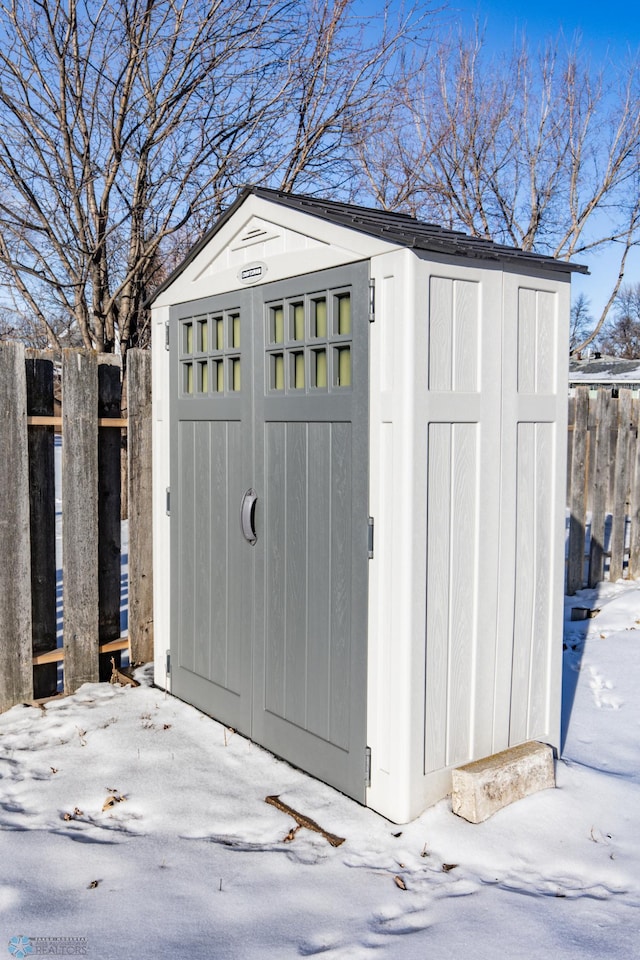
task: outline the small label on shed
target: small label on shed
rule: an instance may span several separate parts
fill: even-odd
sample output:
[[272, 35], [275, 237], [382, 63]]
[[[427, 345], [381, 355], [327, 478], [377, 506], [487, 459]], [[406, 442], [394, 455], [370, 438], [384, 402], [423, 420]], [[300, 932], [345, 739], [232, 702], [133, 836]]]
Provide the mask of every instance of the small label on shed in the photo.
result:
[[252, 284], [263, 278], [267, 272], [267, 265], [261, 262], [255, 262], [242, 267], [238, 272], [238, 279], [245, 284]]

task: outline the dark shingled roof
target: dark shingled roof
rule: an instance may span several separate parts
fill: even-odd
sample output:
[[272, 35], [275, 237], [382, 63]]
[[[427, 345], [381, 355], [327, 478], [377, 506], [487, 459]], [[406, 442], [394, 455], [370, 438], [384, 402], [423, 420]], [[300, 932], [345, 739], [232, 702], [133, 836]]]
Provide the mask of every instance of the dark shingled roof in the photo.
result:
[[152, 300], [175, 280], [233, 214], [249, 195], [253, 195], [281, 205], [398, 245], [436, 253], [447, 254], [470, 259], [527, 265], [567, 274], [574, 272], [588, 273], [588, 267], [471, 236], [461, 231], [449, 230], [433, 224], [420, 221], [409, 215], [290, 193], [257, 186], [250, 186], [243, 189], [236, 200], [194, 247], [187, 257], [153, 295]]

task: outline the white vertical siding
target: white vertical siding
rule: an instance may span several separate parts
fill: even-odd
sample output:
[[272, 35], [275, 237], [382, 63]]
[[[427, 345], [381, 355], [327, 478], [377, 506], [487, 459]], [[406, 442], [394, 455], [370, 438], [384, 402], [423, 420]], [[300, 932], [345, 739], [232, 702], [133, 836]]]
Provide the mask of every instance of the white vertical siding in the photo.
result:
[[504, 272], [498, 267], [474, 268], [419, 259], [415, 283], [415, 326], [403, 324], [411, 304], [387, 293], [410, 288], [401, 256], [380, 258], [396, 272], [381, 279], [383, 309], [372, 329], [371, 408], [371, 508], [376, 517], [376, 558], [370, 568], [370, 647], [369, 725], [374, 777], [367, 802], [393, 820], [407, 820], [450, 790], [450, 769], [531, 737], [557, 743], [559, 712], [562, 583], [559, 539], [562, 535], [562, 444], [566, 422], [566, 390], [560, 374], [566, 329], [559, 319], [568, 313], [567, 283]]
[[500, 546], [501, 556], [494, 745], [496, 750], [531, 739], [539, 739], [554, 745], [559, 743], [560, 698], [561, 682], [564, 485], [567, 402], [565, 369], [568, 346], [568, 282], [546, 280], [505, 272], [504, 287], [502, 472], [504, 492]]
[[478, 506], [479, 426], [475, 423], [431, 423], [428, 428], [426, 631], [425, 639], [426, 687], [424, 734], [424, 771], [429, 772], [447, 766], [463, 763], [471, 757], [473, 748], [472, 738], [475, 685], [474, 678], [477, 629], [476, 603], [478, 576]]
[[429, 295], [421, 318], [428, 331], [428, 389], [416, 400], [420, 416], [419, 428], [426, 437], [426, 540], [424, 664], [425, 673], [423, 791], [430, 792], [429, 782], [436, 773], [473, 759], [488, 741], [485, 712], [493, 692], [492, 665], [496, 615], [495, 569], [497, 562], [495, 531], [499, 514], [500, 369], [499, 326], [501, 287], [499, 271], [423, 264], [429, 275]]

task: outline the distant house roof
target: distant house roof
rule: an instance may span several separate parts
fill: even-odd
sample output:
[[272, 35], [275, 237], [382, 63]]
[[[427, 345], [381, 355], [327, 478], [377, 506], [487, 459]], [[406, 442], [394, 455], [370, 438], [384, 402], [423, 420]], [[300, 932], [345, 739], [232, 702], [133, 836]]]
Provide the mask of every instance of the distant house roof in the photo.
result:
[[584, 385], [609, 384], [625, 386], [640, 386], [640, 360], [636, 359], [629, 360], [610, 357], [597, 357], [581, 360], [571, 359], [569, 373], [569, 385]]
[[255, 186], [249, 186], [243, 189], [235, 201], [193, 248], [185, 259], [151, 297], [152, 301], [179, 276], [250, 195], [281, 205], [398, 245], [434, 253], [449, 254], [477, 260], [520, 263], [568, 274], [573, 272], [588, 273], [587, 267], [483, 239], [418, 220], [410, 215], [301, 195]]

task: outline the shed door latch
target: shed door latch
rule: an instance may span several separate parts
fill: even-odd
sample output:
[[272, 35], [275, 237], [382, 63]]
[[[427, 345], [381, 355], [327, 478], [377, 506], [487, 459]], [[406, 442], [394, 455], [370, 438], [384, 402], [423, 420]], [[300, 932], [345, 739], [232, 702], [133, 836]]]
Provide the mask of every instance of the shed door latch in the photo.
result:
[[165, 323], [165, 349], [168, 350], [170, 349], [170, 328], [169, 323], [167, 320]]
[[368, 558], [373, 560], [374, 554], [374, 518], [370, 517], [368, 519]]
[[369, 305], [368, 318], [370, 323], [375, 322], [375, 279], [370, 277], [369, 282]]
[[367, 746], [365, 750], [365, 786], [370, 787], [371, 785], [371, 748]]
[[170, 516], [171, 505], [170, 500], [171, 495], [170, 493], [170, 489], [168, 486], [166, 489], [166, 516]]

